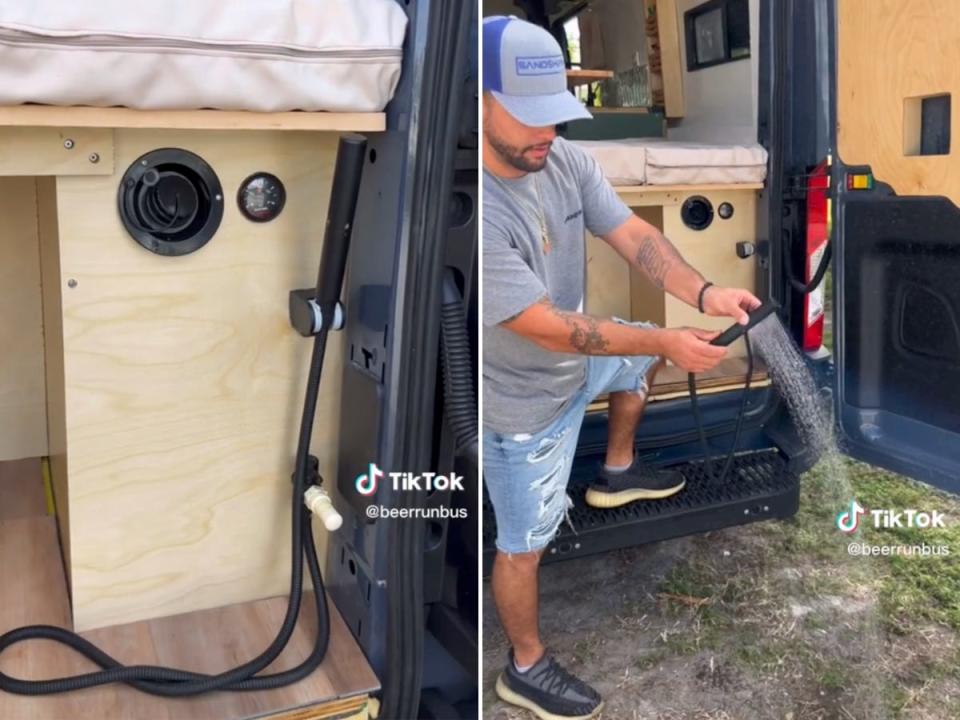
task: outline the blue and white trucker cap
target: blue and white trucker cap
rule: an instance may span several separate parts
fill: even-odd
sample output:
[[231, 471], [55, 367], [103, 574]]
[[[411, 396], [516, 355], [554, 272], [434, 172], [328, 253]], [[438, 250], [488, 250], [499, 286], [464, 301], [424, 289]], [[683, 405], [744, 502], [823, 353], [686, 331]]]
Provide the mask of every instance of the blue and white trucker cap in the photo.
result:
[[592, 118], [591, 113], [567, 90], [566, 69], [559, 43], [543, 28], [512, 16], [493, 16], [483, 19], [483, 89], [490, 92], [516, 120], [525, 125], [535, 127], [549, 126], [572, 120]]

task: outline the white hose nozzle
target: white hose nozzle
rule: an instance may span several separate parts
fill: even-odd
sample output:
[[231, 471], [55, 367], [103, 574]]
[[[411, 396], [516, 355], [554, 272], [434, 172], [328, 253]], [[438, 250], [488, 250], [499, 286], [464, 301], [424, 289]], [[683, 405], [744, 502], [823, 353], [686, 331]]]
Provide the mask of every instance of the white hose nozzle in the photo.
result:
[[343, 518], [333, 506], [331, 498], [321, 487], [314, 485], [307, 489], [304, 495], [304, 501], [306, 506], [314, 515], [320, 519], [326, 529], [331, 532], [335, 531], [340, 528], [343, 522]]

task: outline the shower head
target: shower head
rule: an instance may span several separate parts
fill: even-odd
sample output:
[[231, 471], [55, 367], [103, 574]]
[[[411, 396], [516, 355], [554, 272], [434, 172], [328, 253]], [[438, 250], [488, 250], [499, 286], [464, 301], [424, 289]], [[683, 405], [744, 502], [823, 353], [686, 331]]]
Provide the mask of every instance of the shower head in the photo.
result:
[[742, 335], [780, 308], [776, 301], [770, 300], [749, 313], [749, 320], [747, 324], [735, 323], [713, 340], [710, 344], [724, 347], [728, 346]]

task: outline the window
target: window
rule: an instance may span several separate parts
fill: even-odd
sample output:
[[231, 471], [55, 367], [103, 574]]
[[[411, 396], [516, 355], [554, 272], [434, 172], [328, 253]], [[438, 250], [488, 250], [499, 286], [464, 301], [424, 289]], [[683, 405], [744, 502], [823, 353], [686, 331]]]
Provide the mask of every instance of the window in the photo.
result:
[[687, 11], [684, 15], [688, 72], [750, 57], [749, 7], [748, 0], [711, 0]]
[[951, 101], [950, 94], [935, 95], [906, 98], [904, 102], [904, 154], [909, 156], [922, 155], [948, 155], [950, 151]]

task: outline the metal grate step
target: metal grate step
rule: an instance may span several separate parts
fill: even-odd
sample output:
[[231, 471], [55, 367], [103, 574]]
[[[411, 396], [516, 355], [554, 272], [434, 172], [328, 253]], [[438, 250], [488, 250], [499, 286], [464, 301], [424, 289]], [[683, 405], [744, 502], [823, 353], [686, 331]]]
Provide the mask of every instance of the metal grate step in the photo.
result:
[[[568, 489], [574, 505], [569, 515], [576, 532], [564, 521], [543, 557], [543, 563], [587, 555], [766, 519], [790, 517], [797, 512], [799, 499], [799, 482], [797, 477], [788, 471], [786, 461], [779, 451], [772, 449], [741, 454], [735, 458], [726, 479], [721, 484], [707, 479], [703, 461], [674, 466], [685, 474], [687, 483], [684, 489], [672, 497], [661, 500], [635, 502], [615, 509], [601, 510], [586, 505], [584, 497], [600, 461], [598, 457], [577, 458]], [[484, 575], [489, 575], [495, 554], [496, 523], [492, 505], [485, 489], [483, 495], [483, 517]], [[720, 462], [714, 459], [715, 472], [720, 472]]]

